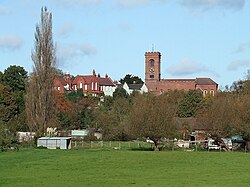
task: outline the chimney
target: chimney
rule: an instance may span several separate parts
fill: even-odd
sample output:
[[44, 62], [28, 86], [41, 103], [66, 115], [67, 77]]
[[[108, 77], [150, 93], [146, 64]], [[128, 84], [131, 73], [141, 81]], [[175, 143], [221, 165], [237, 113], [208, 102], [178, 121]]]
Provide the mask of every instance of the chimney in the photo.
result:
[[106, 73], [105, 78], [108, 78], [108, 74], [107, 75]]
[[66, 80], [69, 79], [70, 79], [70, 73], [68, 72], [66, 72], [65, 76], [66, 74]]
[[93, 68], [93, 75], [96, 76], [95, 70]]
[[98, 78], [100, 78], [100, 73], [98, 73]]

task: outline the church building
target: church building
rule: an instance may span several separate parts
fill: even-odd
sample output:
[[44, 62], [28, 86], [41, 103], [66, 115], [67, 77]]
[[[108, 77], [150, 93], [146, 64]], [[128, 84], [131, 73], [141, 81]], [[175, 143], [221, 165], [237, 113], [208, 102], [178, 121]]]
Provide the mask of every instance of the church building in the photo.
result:
[[164, 92], [172, 90], [200, 90], [204, 96], [208, 94], [209, 94], [213, 95], [217, 93], [218, 88], [218, 84], [215, 82], [210, 78], [204, 78], [182, 79], [161, 79], [161, 53], [159, 52], [146, 52], [145, 55], [145, 82], [149, 92], [153, 92], [157, 94], [158, 95]]

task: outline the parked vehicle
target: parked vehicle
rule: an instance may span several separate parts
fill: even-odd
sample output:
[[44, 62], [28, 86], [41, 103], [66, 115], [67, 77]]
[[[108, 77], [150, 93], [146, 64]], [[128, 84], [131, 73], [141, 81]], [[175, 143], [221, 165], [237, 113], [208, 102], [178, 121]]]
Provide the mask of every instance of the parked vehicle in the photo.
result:
[[223, 140], [224, 145], [227, 149], [232, 150], [233, 146], [232, 141], [232, 139], [228, 138], [221, 138], [222, 142]]
[[220, 149], [220, 146], [216, 144], [214, 139], [210, 138], [208, 138], [208, 145], [207, 143], [208, 150], [214, 150], [212, 149], [216, 150]]

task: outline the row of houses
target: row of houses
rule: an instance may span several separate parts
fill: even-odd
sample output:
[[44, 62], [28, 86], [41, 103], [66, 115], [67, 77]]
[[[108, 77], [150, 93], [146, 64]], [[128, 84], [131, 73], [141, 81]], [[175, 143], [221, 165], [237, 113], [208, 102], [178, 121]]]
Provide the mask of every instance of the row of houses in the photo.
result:
[[54, 81], [54, 89], [62, 93], [69, 91], [76, 91], [80, 89], [82, 89], [83, 93], [86, 97], [87, 95], [98, 96], [113, 96], [114, 91], [115, 91], [118, 86], [122, 86], [126, 91], [130, 95], [133, 91], [137, 91], [141, 93], [148, 92], [148, 90], [145, 84], [129, 84], [125, 83], [122, 85], [118, 82], [112, 80], [106, 73], [105, 77], [101, 77], [100, 74], [96, 75], [95, 70], [93, 70], [92, 75], [78, 75], [75, 77], [71, 77], [70, 73], [66, 73], [65, 77], [61, 77], [57, 76]]

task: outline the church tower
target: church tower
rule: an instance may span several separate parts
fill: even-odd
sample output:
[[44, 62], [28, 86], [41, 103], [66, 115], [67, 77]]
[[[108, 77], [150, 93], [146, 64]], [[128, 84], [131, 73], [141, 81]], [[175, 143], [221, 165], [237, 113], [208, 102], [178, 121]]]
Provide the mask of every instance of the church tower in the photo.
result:
[[157, 87], [156, 87], [152, 85], [157, 85], [157, 82], [160, 81], [161, 77], [160, 64], [161, 66], [161, 56], [160, 52], [146, 52], [145, 55], [145, 82], [148, 87], [150, 91], [157, 91]]
[[145, 80], [155, 80], [160, 81], [161, 77], [160, 66], [161, 60], [161, 56], [160, 52], [146, 52], [145, 55]]

